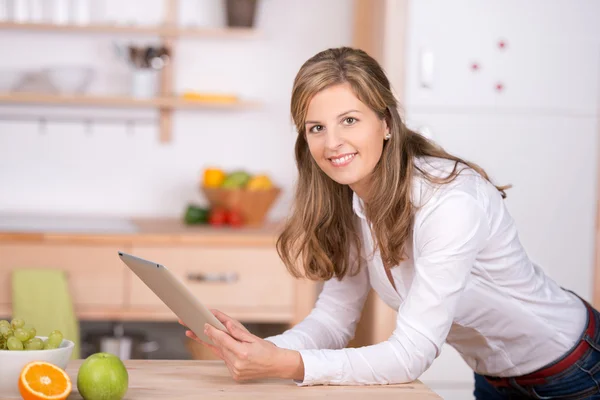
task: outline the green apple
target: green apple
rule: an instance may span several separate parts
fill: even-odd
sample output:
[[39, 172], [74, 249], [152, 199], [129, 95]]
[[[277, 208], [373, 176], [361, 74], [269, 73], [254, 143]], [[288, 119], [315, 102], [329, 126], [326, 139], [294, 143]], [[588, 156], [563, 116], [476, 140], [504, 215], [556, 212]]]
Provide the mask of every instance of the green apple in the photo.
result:
[[127, 369], [119, 357], [109, 353], [101, 352], [90, 355], [80, 366], [77, 377], [77, 387], [80, 394], [85, 400], [121, 400], [125, 395], [127, 391], [129, 378]]

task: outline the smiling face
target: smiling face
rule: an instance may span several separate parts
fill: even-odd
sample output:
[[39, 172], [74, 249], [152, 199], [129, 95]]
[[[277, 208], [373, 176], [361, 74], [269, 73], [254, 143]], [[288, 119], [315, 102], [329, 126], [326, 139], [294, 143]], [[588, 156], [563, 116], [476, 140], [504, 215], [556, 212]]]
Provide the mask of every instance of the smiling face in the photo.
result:
[[306, 139], [311, 154], [319, 167], [332, 179], [341, 184], [349, 185], [358, 196], [365, 200], [368, 180], [381, 156], [386, 133], [388, 129], [385, 119], [379, 118], [377, 114], [357, 98], [349, 84], [345, 83], [326, 88], [315, 95], [310, 101], [306, 115], [305, 130]]

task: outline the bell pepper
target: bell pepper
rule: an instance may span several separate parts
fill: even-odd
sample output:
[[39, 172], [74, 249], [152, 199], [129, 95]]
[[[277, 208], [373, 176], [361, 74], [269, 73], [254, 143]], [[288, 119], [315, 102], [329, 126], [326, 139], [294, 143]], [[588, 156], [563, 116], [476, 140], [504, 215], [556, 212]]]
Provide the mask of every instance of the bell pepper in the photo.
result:
[[193, 204], [189, 204], [186, 209], [185, 215], [184, 216], [184, 220], [186, 224], [206, 224], [208, 221], [209, 213], [209, 209]]

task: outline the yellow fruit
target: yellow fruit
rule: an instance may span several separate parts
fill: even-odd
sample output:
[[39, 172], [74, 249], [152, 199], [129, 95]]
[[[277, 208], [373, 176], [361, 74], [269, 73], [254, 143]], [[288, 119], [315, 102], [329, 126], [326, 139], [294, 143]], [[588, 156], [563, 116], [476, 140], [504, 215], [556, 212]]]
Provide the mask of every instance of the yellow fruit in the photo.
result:
[[252, 177], [249, 181], [246, 187], [250, 190], [265, 190], [270, 189], [273, 187], [273, 183], [267, 175], [259, 175]]
[[221, 186], [226, 177], [226, 173], [222, 170], [217, 168], [206, 168], [204, 174], [203, 183], [204, 187], [212, 187], [212, 188]]
[[204, 93], [188, 92], [184, 92], [182, 98], [187, 101], [202, 102], [208, 102], [215, 103], [230, 104], [238, 102], [238, 97], [235, 95], [224, 94], [212, 93]]
[[18, 385], [22, 398], [26, 400], [62, 400], [67, 398], [71, 392], [72, 388], [72, 384], [70, 378], [66, 372], [57, 366], [48, 362], [34, 361], [26, 365], [21, 372]]

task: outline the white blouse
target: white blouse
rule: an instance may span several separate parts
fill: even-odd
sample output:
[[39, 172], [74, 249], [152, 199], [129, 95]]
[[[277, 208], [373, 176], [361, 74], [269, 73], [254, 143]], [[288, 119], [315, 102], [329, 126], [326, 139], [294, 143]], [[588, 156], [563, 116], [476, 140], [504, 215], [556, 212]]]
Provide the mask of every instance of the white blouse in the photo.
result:
[[[413, 235], [407, 246], [408, 259], [391, 270], [396, 289], [391, 285], [378, 252], [373, 253], [373, 243], [363, 211], [363, 202], [355, 195], [353, 201], [354, 210], [360, 221], [363, 242], [362, 267], [359, 274], [339, 281], [335, 278], [325, 282], [316, 304], [309, 316], [290, 330], [266, 339], [280, 347], [299, 351], [304, 363], [305, 377], [298, 385], [337, 384], [351, 385], [404, 383], [415, 380], [431, 365], [445, 342], [454, 347], [475, 372], [495, 376], [517, 376], [531, 372], [557, 359], [574, 345], [586, 323], [586, 311], [582, 302], [544, 274], [543, 269], [530, 260], [519, 240], [515, 224], [495, 187], [470, 169], [466, 169], [449, 185], [433, 185], [420, 176], [415, 177], [413, 184], [413, 203], [420, 206], [415, 214]], [[344, 348], [353, 336], [367, 295], [371, 286], [388, 306], [398, 311], [395, 330], [385, 342], [359, 348]], [[415, 165], [439, 176], [446, 176], [453, 166], [453, 162], [437, 159], [421, 159]]]

